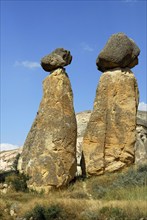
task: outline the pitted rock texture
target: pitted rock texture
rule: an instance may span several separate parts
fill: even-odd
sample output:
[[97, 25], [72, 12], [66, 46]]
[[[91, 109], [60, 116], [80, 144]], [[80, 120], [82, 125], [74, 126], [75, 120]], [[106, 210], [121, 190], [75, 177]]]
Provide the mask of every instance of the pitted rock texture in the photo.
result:
[[135, 158], [134, 151], [134, 147], [136, 139], [136, 118], [138, 103], [138, 88], [136, 80], [133, 73], [129, 69], [115, 69], [111, 71], [104, 72], [101, 77], [96, 93], [96, 96], [94, 104], [94, 108], [89, 121], [83, 140], [83, 151], [86, 170], [87, 175], [98, 175], [102, 174], [106, 172], [113, 172], [121, 169], [134, 163]]
[[21, 156], [19, 160], [18, 169], [28, 175], [31, 178], [28, 182], [28, 187], [39, 191], [43, 188], [46, 192], [54, 187], [57, 188], [65, 186], [74, 178], [76, 171], [76, 146], [77, 128], [76, 119], [73, 106], [73, 96], [69, 79], [63, 68], [58, 68], [60, 69], [55, 70], [51, 75], [47, 76], [43, 83], [43, 97], [39, 107], [39, 110], [29, 133], [25, 142]]
[[70, 51], [66, 50], [63, 48], [58, 48], [51, 53], [52, 54], [47, 55], [41, 59], [41, 65], [44, 70], [48, 72], [55, 70], [58, 68], [66, 66], [70, 64], [72, 60], [72, 55], [71, 57]]
[[136, 65], [138, 64], [138, 55], [140, 54], [140, 50], [133, 40], [129, 38], [123, 33], [118, 33], [113, 35], [109, 38], [109, 39], [104, 48], [100, 53], [96, 61], [96, 64], [99, 70], [103, 72], [107, 70], [112, 69], [117, 67], [126, 68], [124, 67], [132, 68]]

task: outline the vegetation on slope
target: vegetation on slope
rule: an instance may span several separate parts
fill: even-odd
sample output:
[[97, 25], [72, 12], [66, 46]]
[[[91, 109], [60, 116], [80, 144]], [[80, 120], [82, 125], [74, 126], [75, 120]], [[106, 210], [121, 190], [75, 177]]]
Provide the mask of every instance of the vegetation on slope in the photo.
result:
[[[28, 192], [25, 184], [22, 184], [22, 178], [19, 173], [5, 178], [5, 182], [12, 185], [10, 192], [1, 195], [0, 204], [0, 219], [7, 220], [15, 219], [22, 220], [24, 219], [29, 220], [50, 220], [54, 219], [59, 220], [106, 220], [132, 220], [147, 219], [147, 165], [145, 165], [136, 169], [132, 168], [125, 172], [120, 174], [116, 173], [103, 176], [93, 177], [85, 179], [79, 179], [69, 185], [68, 189], [53, 191], [46, 195], [43, 192], [39, 194], [36, 192]], [[22, 186], [15, 188], [14, 179], [17, 178], [17, 184]], [[15, 214], [10, 217], [10, 210], [14, 209]], [[26, 180], [24, 177], [24, 183]], [[23, 188], [24, 185], [25, 191]]]

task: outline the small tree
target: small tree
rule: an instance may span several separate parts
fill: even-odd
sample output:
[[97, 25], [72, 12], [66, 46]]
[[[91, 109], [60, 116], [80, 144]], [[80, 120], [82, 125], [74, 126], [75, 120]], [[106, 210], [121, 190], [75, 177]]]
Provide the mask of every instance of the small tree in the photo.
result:
[[12, 165], [12, 169], [16, 172], [18, 172], [17, 168], [18, 164], [18, 161], [20, 157], [20, 153], [19, 152], [16, 156], [16, 157]]

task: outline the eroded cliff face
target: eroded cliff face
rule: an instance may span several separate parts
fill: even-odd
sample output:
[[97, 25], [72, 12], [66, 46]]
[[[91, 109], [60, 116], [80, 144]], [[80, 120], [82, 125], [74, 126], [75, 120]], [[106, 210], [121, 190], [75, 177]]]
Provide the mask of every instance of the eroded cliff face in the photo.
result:
[[133, 73], [127, 68], [124, 69], [118, 68], [103, 73], [100, 79], [96, 94], [93, 111], [90, 118], [83, 140], [83, 147], [84, 161], [86, 169], [86, 173], [89, 175], [98, 175], [102, 174], [106, 172], [113, 172], [121, 169], [134, 163], [135, 155], [135, 149], [134, 147], [136, 139], [136, 119], [138, 103], [138, 89], [136, 80]]
[[75, 115], [73, 105], [73, 96], [69, 79], [64, 69], [63, 68], [59, 68], [47, 76], [43, 83], [43, 97], [36, 117], [29, 133], [25, 142], [21, 156], [19, 160], [18, 169], [23, 172], [30, 177], [28, 183], [28, 187], [40, 191], [42, 188], [46, 191], [53, 187], [57, 188], [62, 187], [66, 185], [74, 178], [76, 171], [76, 147], [77, 127]]

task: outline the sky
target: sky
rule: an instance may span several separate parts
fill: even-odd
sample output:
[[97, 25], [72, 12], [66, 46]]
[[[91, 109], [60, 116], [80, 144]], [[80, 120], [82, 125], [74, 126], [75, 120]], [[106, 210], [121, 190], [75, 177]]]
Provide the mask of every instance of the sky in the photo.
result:
[[1, 87], [1, 150], [14, 148], [18, 146], [22, 146], [30, 129], [37, 112], [42, 96], [42, 82], [49, 73], [45, 72], [40, 65], [40, 61], [42, 57], [48, 54], [58, 47], [62, 47], [71, 51], [73, 58], [72, 63], [66, 67], [66, 72], [68, 73], [71, 83], [74, 96], [74, 103], [75, 113], [92, 109], [98, 83], [102, 73], [96, 69], [96, 58], [105, 45], [109, 37], [113, 34], [119, 32], [123, 32], [129, 37], [133, 39], [139, 47], [141, 51], [139, 58], [139, 64], [132, 69], [137, 79], [140, 93], [140, 103], [139, 108], [145, 111], [147, 100], [147, 66], [146, 62], [147, 44], [147, 33], [146, 29], [147, 11], [147, 0], [139, 0], [89, 1], [35, 1], [27, 0], [23, 1], [5, 0], [1, 0]]

